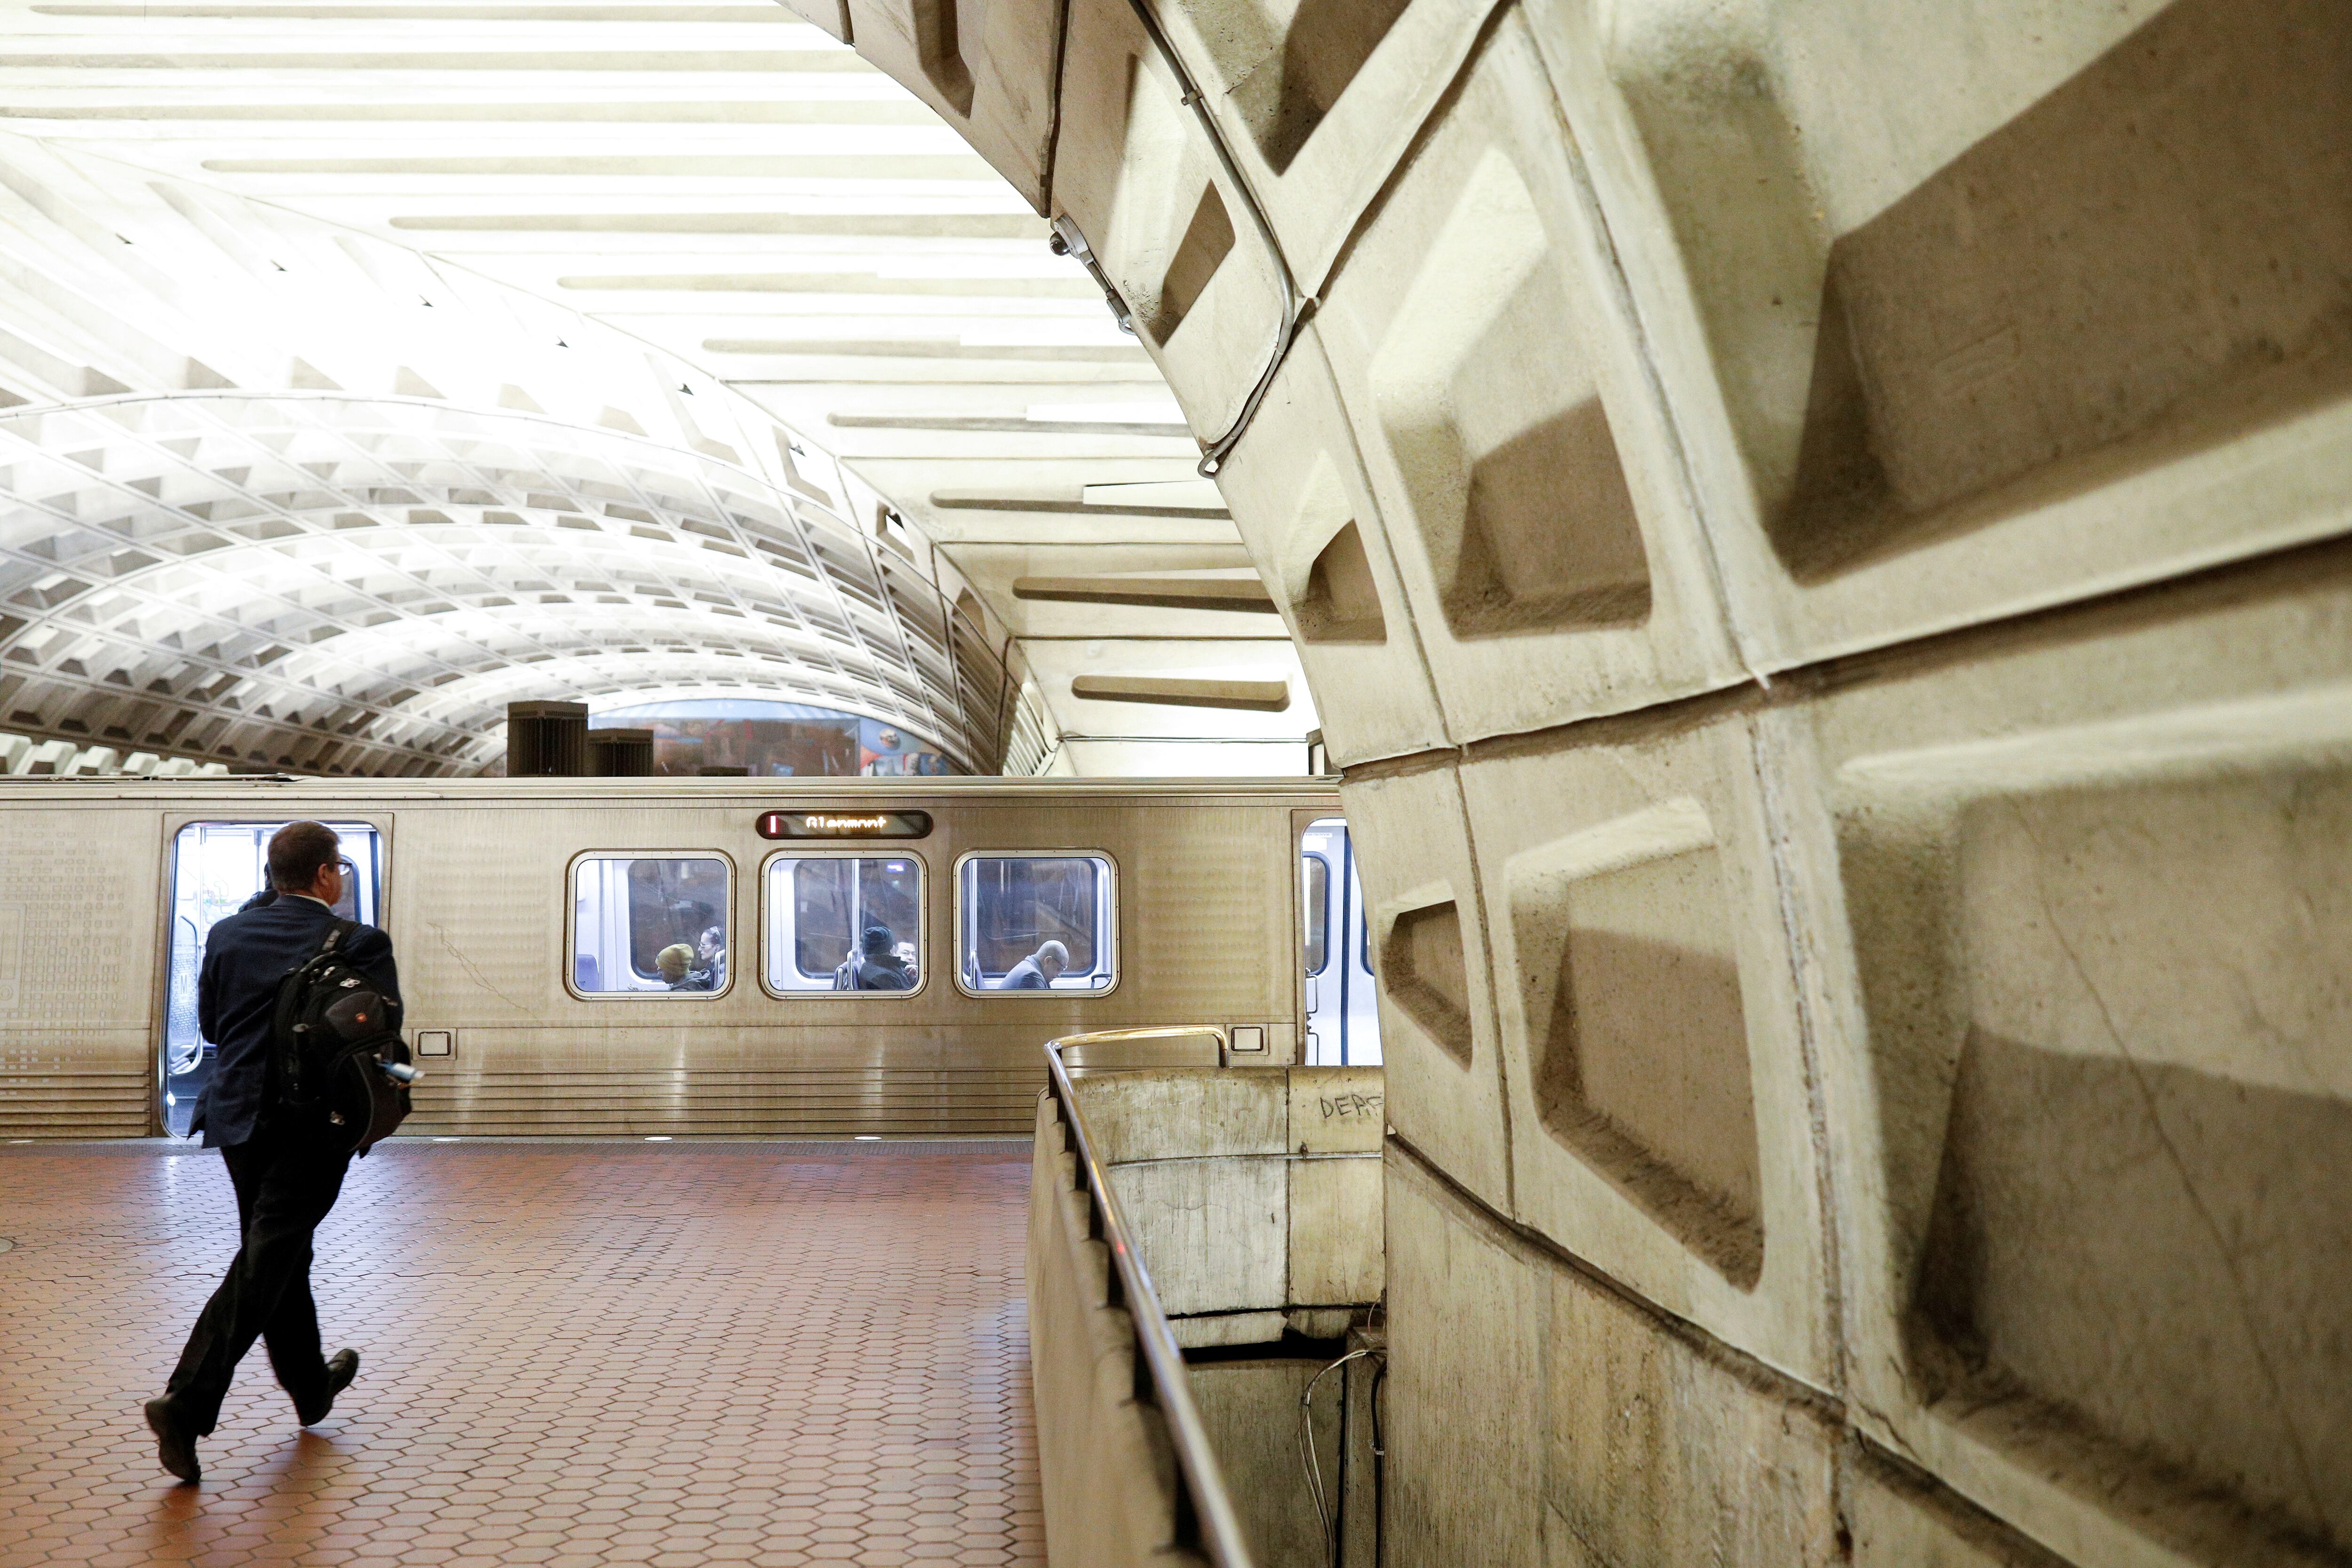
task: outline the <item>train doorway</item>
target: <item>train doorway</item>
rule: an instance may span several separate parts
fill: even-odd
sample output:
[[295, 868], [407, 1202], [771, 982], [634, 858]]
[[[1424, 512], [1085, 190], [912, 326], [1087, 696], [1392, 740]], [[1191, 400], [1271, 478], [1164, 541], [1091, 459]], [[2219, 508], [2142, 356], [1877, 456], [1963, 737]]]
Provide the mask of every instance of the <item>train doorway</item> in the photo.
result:
[[[190, 822], [177, 831], [173, 841], [167, 961], [167, 991], [160, 1081], [162, 1124], [172, 1136], [186, 1136], [195, 1103], [214, 1071], [214, 1047], [203, 1039], [197, 1022], [197, 987], [206, 939], [217, 920], [236, 912], [268, 886], [267, 845], [283, 821]], [[363, 924], [381, 925], [384, 841], [379, 829], [366, 822], [328, 822], [341, 841], [344, 894], [334, 913]]]
[[1310, 823], [1300, 837], [1299, 893], [1302, 915], [1303, 1008], [1307, 1023], [1303, 1062], [1308, 1065], [1379, 1065], [1382, 1061], [1376, 991], [1370, 961], [1368, 919], [1349, 832], [1344, 818], [1323, 818]]

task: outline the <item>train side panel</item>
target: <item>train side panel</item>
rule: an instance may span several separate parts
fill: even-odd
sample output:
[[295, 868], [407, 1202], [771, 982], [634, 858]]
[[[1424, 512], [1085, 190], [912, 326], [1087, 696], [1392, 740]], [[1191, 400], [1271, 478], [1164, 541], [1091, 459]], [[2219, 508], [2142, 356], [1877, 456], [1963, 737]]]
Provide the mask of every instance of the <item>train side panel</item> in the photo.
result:
[[[894, 805], [934, 813], [931, 836], [859, 851], [912, 857], [924, 866], [923, 984], [914, 996], [769, 993], [761, 985], [761, 882], [770, 856], [838, 852], [837, 843], [781, 845], [758, 839], [741, 808], [646, 804], [566, 810], [436, 805], [402, 810], [394, 830], [395, 894], [389, 905], [414, 1026], [455, 1030], [457, 1055], [428, 1065], [411, 1127], [433, 1133], [703, 1134], [1022, 1132], [1032, 1123], [1044, 1040], [1086, 1030], [1196, 1021], [1266, 1025], [1273, 1060], [1296, 1038], [1287, 811], [1276, 807], [1106, 800], [939, 801], [903, 796]], [[564, 984], [566, 868], [586, 852], [722, 854], [732, 863], [730, 985], [720, 996], [583, 996]], [[1118, 980], [1108, 993], [968, 995], [955, 984], [955, 870], [960, 858], [973, 851], [1096, 852], [1116, 864]]]
[[[1086, 1030], [1192, 1022], [1261, 1026], [1268, 1064], [1295, 1060], [1298, 1026], [1292, 811], [1314, 797], [1304, 790], [1168, 792], [963, 788], [936, 796], [858, 790], [792, 799], [796, 805], [929, 811], [934, 830], [920, 841], [774, 842], [754, 828], [775, 798], [635, 789], [615, 798], [483, 780], [428, 789], [302, 783], [222, 789], [207, 800], [122, 799], [53, 785], [39, 800], [0, 800], [0, 1126], [18, 1137], [138, 1135], [154, 1129], [166, 944], [161, 898], [171, 832], [189, 821], [320, 817], [373, 822], [386, 838], [385, 922], [397, 946], [410, 1030], [448, 1030], [455, 1054], [424, 1058], [410, 1134], [737, 1135], [1024, 1132], [1031, 1124], [1044, 1040]], [[973, 994], [957, 984], [957, 862], [976, 852], [1100, 854], [1114, 866], [1117, 979], [1107, 990]], [[922, 865], [921, 983], [913, 995], [771, 992], [763, 984], [762, 868], [777, 854], [903, 856]], [[570, 933], [575, 860], [587, 853], [720, 857], [728, 863], [726, 985], [718, 993], [604, 995], [580, 985]]]
[[143, 1136], [152, 1125], [156, 1077], [154, 1021], [159, 997], [161, 812], [154, 810], [78, 810], [60, 806], [0, 811], [0, 1138]]

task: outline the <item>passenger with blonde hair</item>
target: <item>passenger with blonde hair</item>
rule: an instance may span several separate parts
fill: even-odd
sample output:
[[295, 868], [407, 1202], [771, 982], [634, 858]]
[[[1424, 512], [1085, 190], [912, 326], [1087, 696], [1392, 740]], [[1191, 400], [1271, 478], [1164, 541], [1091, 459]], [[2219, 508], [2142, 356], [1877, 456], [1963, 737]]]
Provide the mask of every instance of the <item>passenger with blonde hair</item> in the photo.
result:
[[696, 956], [694, 947], [685, 943], [674, 943], [661, 949], [656, 956], [656, 969], [671, 991], [709, 990], [714, 988], [709, 971], [695, 971], [692, 967]]

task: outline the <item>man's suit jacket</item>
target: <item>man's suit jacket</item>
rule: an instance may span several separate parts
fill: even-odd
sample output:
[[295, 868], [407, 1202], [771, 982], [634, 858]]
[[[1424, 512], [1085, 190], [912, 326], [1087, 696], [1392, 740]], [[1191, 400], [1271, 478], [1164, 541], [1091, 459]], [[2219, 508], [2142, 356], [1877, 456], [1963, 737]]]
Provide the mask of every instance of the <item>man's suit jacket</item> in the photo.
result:
[[1029, 989], [1048, 990], [1051, 985], [1032, 956], [1020, 959], [999, 983], [999, 989]]
[[[207, 936], [198, 990], [198, 1022], [204, 1037], [218, 1048], [214, 1072], [193, 1113], [191, 1131], [203, 1131], [206, 1146], [237, 1145], [252, 1138], [268, 1100], [271, 1022], [278, 987], [288, 973], [317, 953], [335, 917], [326, 904], [306, 896], [280, 894], [271, 903], [246, 909], [215, 922]], [[376, 927], [362, 925], [347, 938], [342, 956], [394, 1001], [399, 998], [391, 938]]]

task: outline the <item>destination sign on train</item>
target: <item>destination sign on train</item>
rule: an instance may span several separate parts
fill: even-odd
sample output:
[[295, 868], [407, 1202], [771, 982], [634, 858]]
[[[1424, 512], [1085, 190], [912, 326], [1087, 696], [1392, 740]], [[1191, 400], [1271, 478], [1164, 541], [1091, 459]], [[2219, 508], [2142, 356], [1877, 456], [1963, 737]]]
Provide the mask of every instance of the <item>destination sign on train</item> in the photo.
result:
[[759, 816], [756, 831], [768, 840], [827, 839], [920, 839], [931, 833], [932, 818], [924, 811], [812, 810], [799, 811], [772, 810]]

